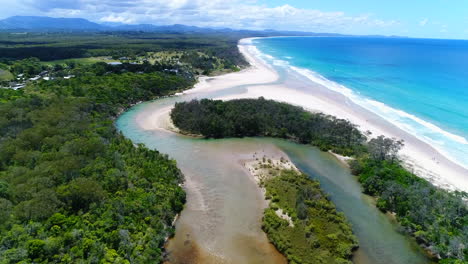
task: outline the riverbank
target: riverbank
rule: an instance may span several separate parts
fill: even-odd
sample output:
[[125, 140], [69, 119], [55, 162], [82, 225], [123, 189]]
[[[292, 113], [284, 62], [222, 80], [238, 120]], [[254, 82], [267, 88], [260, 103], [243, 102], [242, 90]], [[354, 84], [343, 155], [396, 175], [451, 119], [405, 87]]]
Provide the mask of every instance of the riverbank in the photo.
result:
[[[169, 130], [167, 120], [169, 120], [170, 122], [169, 113], [175, 102], [180, 101], [188, 101], [195, 98], [219, 98], [230, 99], [229, 96], [220, 96], [219, 95], [218, 91], [231, 88], [227, 83], [226, 75], [218, 77], [210, 78], [210, 80], [202, 84], [202, 87], [198, 86], [196, 92], [190, 91], [186, 92], [179, 99], [175, 98], [172, 99], [166, 103], [162, 103], [163, 107], [159, 107], [155, 109], [149, 107], [137, 115], [135, 119], [137, 124], [141, 127], [145, 126], [147, 130]], [[242, 89], [236, 89], [235, 91], [239, 93], [240, 90], [242, 95], [236, 95], [230, 96], [236, 98], [247, 95], [252, 95], [251, 91], [262, 87], [265, 89], [257, 96], [253, 96], [254, 97], [263, 96], [267, 98], [275, 95], [275, 91], [279, 90], [281, 93], [277, 92], [275, 96], [283, 95], [282, 98], [272, 98], [278, 101], [288, 102], [284, 99], [290, 99], [289, 97], [295, 94], [301, 96], [313, 96], [299, 91], [293, 87], [291, 88], [285, 84], [281, 85], [277, 81], [280, 75], [270, 74], [268, 78], [262, 74], [273, 70], [269, 69], [267, 65], [263, 65], [259, 59], [253, 56], [247, 57], [254, 60], [254, 66], [244, 71], [249, 73], [252, 78], [248, 80], [242, 78], [236, 84], [243, 85]], [[180, 221], [177, 228], [176, 238], [180, 233], [183, 237], [185, 228], [181, 228], [185, 218], [185, 226], [194, 225], [188, 219], [188, 215]], [[198, 198], [208, 202], [211, 198], [207, 196], [205, 192], [200, 192], [200, 188], [193, 188], [199, 197]], [[375, 254], [367, 249], [373, 248], [377, 240], [372, 242], [366, 240], [366, 245], [363, 252], [367, 252], [367, 254]], [[324, 94], [329, 94], [331, 100], [338, 96], [323, 87], [318, 86], [313, 89], [323, 89]], [[255, 54], [255, 47], [240, 47], [241, 51], [246, 52], [252, 52], [249, 54]], [[195, 200], [191, 198], [191, 190], [190, 186], [186, 186], [188, 194], [188, 205]], [[316, 108], [312, 108], [310, 104], [306, 104], [304, 107], [308, 110], [313, 111], [317, 111], [317, 105], [312, 105]], [[353, 225], [357, 225], [364, 220], [355, 221], [357, 217], [353, 217]], [[242, 77], [242, 72], [231, 74], [232, 75], [237, 76], [237, 78]], [[347, 190], [342, 190], [342, 191], [334, 194], [341, 197], [343, 191], [347, 194]], [[206, 218], [215, 211], [214, 209], [206, 213]], [[420, 258], [415, 256], [402, 255], [406, 258]], [[200, 216], [194, 214], [190, 219], [198, 219]], [[197, 238], [198, 241], [211, 241], [203, 238]], [[365, 240], [374, 235], [371, 234], [366, 234]], [[383, 120], [377, 118], [374, 122], [382, 122]], [[157, 121], [165, 118], [166, 122], [159, 122]], [[358, 259], [363, 259], [362, 255], [360, 252]], [[223, 186], [227, 183], [225, 178], [223, 181]], [[206, 184], [202, 181], [199, 181], [198, 184]], [[385, 133], [374, 133], [374, 135], [379, 135]], [[381, 225], [386, 225], [385, 221], [382, 221]], [[211, 94], [203, 92], [209, 90]], [[255, 72], [259, 72], [258, 76], [254, 74]], [[391, 246], [394, 247], [401, 244], [396, 244]], [[258, 77], [258, 82], [256, 82], [255, 77]], [[359, 230], [362, 238], [362, 230]], [[213, 166], [217, 166], [220, 164], [213, 164]], [[309, 85], [307, 82], [302, 85]], [[207, 189], [208, 190], [214, 189], [212, 187]], [[182, 161], [180, 165], [185, 165]], [[184, 210], [185, 214], [188, 214], [186, 210]], [[392, 257], [388, 256], [386, 257], [389, 259]], [[378, 228], [383, 229], [380, 225]], [[199, 141], [203, 143], [207, 141]], [[199, 210], [194, 208], [191, 210]], [[214, 226], [210, 226], [211, 230]], [[183, 244], [182, 240], [178, 240]], [[238, 160], [235, 158], [230, 161], [234, 160]], [[318, 167], [315, 169], [322, 169]], [[359, 188], [356, 189], [360, 192]], [[189, 175], [188, 178], [192, 178]], [[406, 250], [405, 253], [409, 253]], [[161, 113], [158, 115], [154, 114]], [[254, 84], [249, 84], [251, 82]], [[189, 95], [194, 94], [194, 96]]]
[[[277, 158], [288, 157], [305, 173], [320, 181], [322, 189], [329, 194], [331, 199], [350, 221], [359, 240], [360, 248], [355, 254], [354, 263], [364, 264], [413, 263], [428, 263], [416, 243], [396, 231], [397, 227], [369, 201], [367, 196], [362, 195], [362, 189], [356, 178], [351, 175], [349, 169], [342, 165], [330, 154], [308, 146], [270, 138], [237, 138], [210, 140], [183, 136], [160, 129], [147, 131], [142, 129], [137, 121], [161, 109], [173, 106], [175, 102], [192, 100], [188, 95], [180, 98], [174, 97], [141, 104], [124, 114], [118, 121], [118, 126], [124, 134], [135, 142], [139, 142], [168, 155], [176, 160], [178, 165], [186, 177], [187, 181], [184, 187], [187, 193], [187, 203], [176, 225], [176, 235], [167, 248], [168, 252], [182, 257], [187, 253], [195, 253], [199, 256], [215, 253], [240, 263], [247, 258], [251, 260], [257, 259], [262, 263], [266, 263], [262, 258], [273, 255], [262, 250], [268, 247], [266, 235], [261, 230], [261, 218], [263, 214], [265, 200], [256, 182], [243, 168], [241, 161], [251, 159], [255, 152], [259, 153], [258, 158], [267, 153], [275, 152]], [[245, 240], [247, 234], [257, 241]]]

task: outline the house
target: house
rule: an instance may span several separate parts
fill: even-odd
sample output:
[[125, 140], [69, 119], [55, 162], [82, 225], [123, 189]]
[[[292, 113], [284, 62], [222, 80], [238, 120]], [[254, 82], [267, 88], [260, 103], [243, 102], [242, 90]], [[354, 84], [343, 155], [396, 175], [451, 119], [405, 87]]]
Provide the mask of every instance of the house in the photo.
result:
[[123, 64], [120, 62], [109, 62], [106, 64], [114, 66], [121, 65]]
[[14, 85], [13, 87], [10, 87], [14, 90], [16, 90], [24, 88], [26, 85], [24, 84], [18, 84]]

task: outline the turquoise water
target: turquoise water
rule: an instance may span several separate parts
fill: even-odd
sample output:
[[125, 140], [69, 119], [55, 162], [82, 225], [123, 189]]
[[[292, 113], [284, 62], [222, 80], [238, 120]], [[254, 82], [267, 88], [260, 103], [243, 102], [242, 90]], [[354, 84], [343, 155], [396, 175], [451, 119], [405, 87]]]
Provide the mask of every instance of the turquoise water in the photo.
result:
[[355, 102], [431, 145], [464, 167], [468, 166], [468, 41], [454, 40], [380, 38], [330, 37], [290, 37], [286, 38], [276, 38], [254, 39], [253, 43], [263, 55], [262, 58], [268, 63], [295, 71], [333, 90], [345, 95]]

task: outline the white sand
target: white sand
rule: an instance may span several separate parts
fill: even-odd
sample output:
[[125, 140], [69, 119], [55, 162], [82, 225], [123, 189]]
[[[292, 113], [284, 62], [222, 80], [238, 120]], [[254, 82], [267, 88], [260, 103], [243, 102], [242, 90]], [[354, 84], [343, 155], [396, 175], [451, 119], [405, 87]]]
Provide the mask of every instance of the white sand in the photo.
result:
[[[240, 42], [239, 49], [252, 66], [245, 70], [216, 77], [207, 77], [201, 78], [199, 83], [192, 89], [183, 93], [199, 93], [220, 90], [240, 85], [250, 85], [245, 93], [216, 99], [226, 100], [244, 98], [257, 98], [261, 96], [270, 99], [301, 106], [310, 111], [318, 111], [341, 118], [346, 119], [359, 126], [362, 131], [371, 131], [373, 136], [384, 135], [388, 137], [393, 137], [405, 140], [405, 146], [401, 152], [401, 157], [408, 168], [417, 175], [426, 179], [439, 186], [447, 189], [468, 191], [468, 170], [453, 162], [426, 143], [409, 134], [371, 112], [357, 105], [341, 94], [330, 90], [319, 84], [309, 84], [309, 88], [307, 93], [283, 85], [269, 84], [278, 80], [279, 76], [275, 71], [255, 56], [256, 48], [248, 44], [249, 40], [245, 39]], [[170, 106], [162, 112], [153, 113], [138, 122], [146, 129], [156, 129], [167, 128], [167, 116], [170, 110]]]
[[[263, 185], [264, 181], [270, 179], [279, 175], [281, 171], [288, 170], [293, 170], [299, 172], [297, 168], [290, 160], [285, 153], [282, 153], [280, 158], [270, 152], [260, 157], [259, 157], [254, 154], [252, 159], [246, 160], [241, 161], [248, 173], [261, 189], [261, 193], [265, 198], [266, 190]], [[294, 227], [294, 223], [291, 217], [282, 208], [278, 208], [275, 212], [277, 216], [285, 220], [289, 223], [289, 226]], [[271, 201], [267, 201], [267, 205], [269, 205]]]
[[246, 45], [238, 45], [241, 52], [252, 65], [248, 68], [239, 72], [231, 73], [214, 77], [201, 77], [193, 89], [185, 91], [184, 94], [188, 94], [202, 92], [207, 92], [229, 88], [236, 86], [242, 85], [259, 84], [272, 82], [278, 80], [278, 74], [274, 71], [266, 66], [257, 59], [255, 57], [253, 53], [256, 48], [254, 46]]

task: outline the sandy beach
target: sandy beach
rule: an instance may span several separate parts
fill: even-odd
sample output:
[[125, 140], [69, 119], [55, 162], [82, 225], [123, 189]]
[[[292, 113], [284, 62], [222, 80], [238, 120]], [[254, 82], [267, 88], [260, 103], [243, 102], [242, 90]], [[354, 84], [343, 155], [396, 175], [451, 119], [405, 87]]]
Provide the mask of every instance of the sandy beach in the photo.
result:
[[[401, 158], [404, 162], [406, 167], [417, 175], [430, 181], [434, 184], [446, 189], [468, 191], [468, 170], [450, 160], [431, 146], [397, 127], [371, 112], [357, 105], [343, 95], [328, 89], [320, 84], [309, 81], [302, 83], [298, 83], [296, 87], [289, 87], [285, 84], [274, 84], [280, 78], [277, 72], [257, 57], [258, 52], [249, 39], [242, 39], [239, 44], [239, 50], [252, 66], [242, 71], [215, 77], [202, 77], [197, 85], [192, 89], [188, 90], [183, 94], [194, 94], [215, 91], [241, 85], [247, 85], [246, 92], [215, 99], [229, 100], [243, 98], [257, 98], [261, 96], [265, 98], [284, 102], [303, 107], [310, 111], [318, 111], [341, 118], [346, 119], [357, 125], [363, 132], [368, 131], [372, 132], [372, 136], [383, 135], [405, 140], [405, 145], [401, 152]], [[167, 129], [171, 122], [168, 117], [171, 107], [162, 112], [152, 113], [139, 120], [139, 124], [145, 129]], [[307, 86], [307, 93], [296, 88], [300, 86]]]

